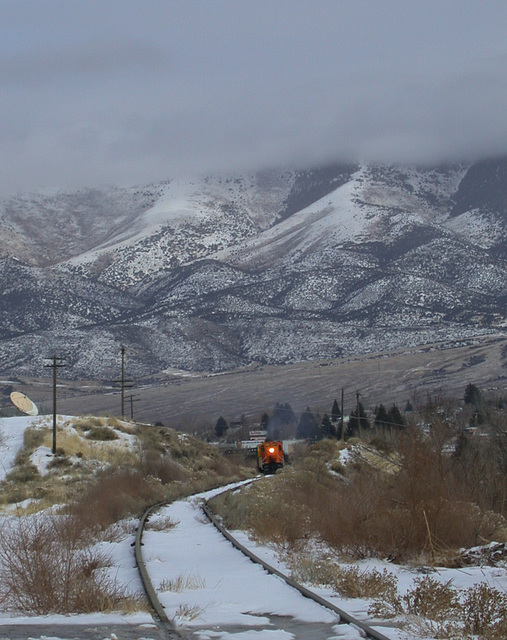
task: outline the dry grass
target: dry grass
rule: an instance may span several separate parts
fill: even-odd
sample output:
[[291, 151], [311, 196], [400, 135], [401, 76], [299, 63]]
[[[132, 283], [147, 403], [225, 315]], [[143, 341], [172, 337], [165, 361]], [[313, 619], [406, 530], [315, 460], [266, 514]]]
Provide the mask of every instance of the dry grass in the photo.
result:
[[51, 431], [49, 427], [29, 427], [24, 431], [23, 438], [23, 449], [26, 451], [32, 451], [39, 446], [43, 444], [44, 440], [47, 435], [51, 434]]
[[[17, 517], [1, 531], [0, 561], [5, 579], [0, 586], [0, 599], [6, 608], [27, 613], [71, 613], [113, 610], [131, 611], [146, 607], [144, 600], [130, 595], [108, 575], [108, 558], [93, 550], [94, 540], [121, 540], [131, 533], [131, 516], [140, 516], [146, 507], [157, 502], [172, 500], [222, 484], [232, 479], [243, 479], [249, 472], [225, 459], [209, 445], [165, 428], [136, 427], [110, 418], [88, 418], [59, 423], [57, 430], [57, 453], [50, 461], [47, 474], [40, 475], [29, 459], [36, 447], [52, 445], [52, 430], [43, 423], [26, 431], [24, 447], [18, 456], [14, 469], [3, 483], [0, 500], [4, 504], [17, 504]], [[59, 509], [64, 515], [48, 518], [36, 512], [56, 504], [68, 506]], [[166, 518], [148, 526], [166, 531], [178, 524]], [[193, 576], [181, 581], [181, 588], [199, 588], [199, 579]], [[197, 616], [200, 610], [190, 606], [181, 610], [179, 616], [188, 619]], [[177, 584], [167, 584], [168, 588], [175, 588]]]
[[168, 591], [176, 593], [181, 593], [184, 591], [191, 589], [200, 589], [205, 587], [205, 580], [195, 575], [180, 575], [173, 579], [164, 579], [159, 585], [158, 590], [162, 592], [166, 592]]
[[373, 600], [368, 610], [370, 617], [387, 619], [398, 618], [406, 631], [412, 632], [414, 638], [418, 636], [467, 640], [505, 640], [507, 624], [507, 595], [484, 583], [465, 590], [454, 588], [450, 582], [442, 583], [430, 576], [418, 577], [403, 597], [399, 594], [397, 577], [385, 569], [381, 572], [377, 570], [361, 570], [356, 566], [342, 566], [330, 557], [315, 560], [315, 556], [292, 552], [282, 554], [282, 559], [290, 568], [292, 577], [298, 581], [331, 588], [343, 598], [364, 598]]
[[[409, 616], [409, 623], [406, 627], [418, 635], [440, 638], [471, 640], [505, 640], [507, 628], [507, 595], [483, 583], [466, 590], [453, 589], [449, 583], [442, 584], [431, 578], [427, 577], [416, 581], [415, 585], [402, 599], [404, 613]], [[378, 608], [382, 610], [382, 603]]]
[[465, 629], [468, 633], [477, 635], [492, 640], [499, 640], [507, 638], [507, 595], [484, 584], [479, 584], [467, 592], [463, 602], [462, 607], [465, 623]]
[[203, 608], [197, 605], [182, 604], [178, 608], [176, 612], [175, 617], [181, 620], [186, 620], [191, 621], [197, 619], [203, 611]]
[[158, 518], [154, 520], [150, 519], [146, 521], [145, 529], [155, 531], [162, 531], [166, 532], [171, 530], [178, 526], [179, 521], [173, 519], [168, 516], [162, 518]]
[[65, 424], [71, 424], [77, 431], [85, 432], [89, 430], [94, 427], [99, 427], [104, 425], [104, 418], [93, 416], [83, 416], [79, 418], [71, 421]]
[[2, 545], [0, 549], [0, 564], [2, 568], [2, 581], [0, 585], [0, 597], [7, 609], [25, 614], [82, 613], [119, 610], [127, 603], [130, 608], [135, 600], [103, 570], [111, 562], [106, 556], [89, 546], [90, 541], [72, 519], [39, 515], [34, 517], [15, 518], [5, 523], [2, 529]]
[[[101, 426], [91, 427], [86, 431], [77, 430], [74, 424], [68, 428], [62, 427], [57, 429], [57, 441], [58, 449], [62, 450], [67, 456], [74, 456], [83, 460], [93, 460], [105, 465], [120, 466], [131, 466], [137, 463], [138, 456], [129, 439], [121, 439], [109, 426]], [[52, 448], [52, 433], [46, 433], [42, 445]]]
[[456, 560], [456, 550], [498, 538], [505, 526], [505, 520], [501, 512], [494, 516], [475, 501], [473, 492], [467, 490], [456, 470], [454, 459], [446, 453], [439, 434], [429, 437], [414, 429], [409, 429], [399, 437], [397, 445], [397, 473], [387, 472], [361, 459], [346, 466], [345, 472], [338, 475], [332, 471], [344, 468], [341, 462], [337, 466], [337, 443], [332, 441], [319, 443], [290, 467], [285, 468], [267, 482], [261, 482], [246, 491], [218, 499], [216, 508], [231, 527], [249, 529], [260, 539], [296, 548], [310, 536], [318, 537], [339, 553], [351, 558], [386, 557], [399, 561], [422, 560], [426, 563], [452, 565]]
[[315, 561], [315, 559], [301, 554], [295, 554], [285, 558], [291, 571], [291, 576], [297, 581], [330, 587], [339, 595], [349, 598], [368, 598], [373, 599], [380, 598], [391, 601], [397, 597], [397, 578], [385, 569], [381, 572], [375, 569], [362, 571], [356, 566], [341, 566], [329, 558]]
[[103, 472], [94, 483], [89, 485], [84, 494], [73, 504], [69, 507], [71, 513], [81, 524], [83, 528], [104, 531], [114, 523], [131, 515], [140, 515], [150, 505], [158, 501], [163, 497], [159, 486], [150, 482], [138, 471], [127, 469], [117, 469]]

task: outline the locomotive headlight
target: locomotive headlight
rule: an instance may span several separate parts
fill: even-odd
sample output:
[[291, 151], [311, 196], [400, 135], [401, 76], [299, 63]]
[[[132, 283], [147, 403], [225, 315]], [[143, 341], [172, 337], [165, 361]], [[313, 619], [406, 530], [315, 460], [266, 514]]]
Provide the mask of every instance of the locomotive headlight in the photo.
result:
[[268, 451], [269, 451], [269, 453], [273, 454], [275, 450], [273, 447], [270, 447]]

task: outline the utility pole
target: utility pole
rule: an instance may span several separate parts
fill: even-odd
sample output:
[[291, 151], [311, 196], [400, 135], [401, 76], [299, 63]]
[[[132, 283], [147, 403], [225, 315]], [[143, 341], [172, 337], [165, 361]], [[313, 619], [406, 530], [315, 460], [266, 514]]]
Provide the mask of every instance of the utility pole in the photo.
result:
[[121, 345], [121, 418], [125, 417], [124, 403], [125, 399], [125, 353], [126, 349], [124, 345]]
[[341, 440], [343, 441], [345, 440], [344, 423], [344, 390], [342, 386], [341, 393]]
[[357, 417], [358, 433], [359, 438], [361, 438], [361, 432], [360, 411], [360, 395], [359, 391], [356, 391], [356, 413]]
[[60, 358], [55, 355], [53, 357], [47, 359], [52, 361], [51, 364], [47, 364], [43, 366], [53, 368], [53, 428], [52, 451], [53, 455], [56, 454], [56, 440], [57, 418], [57, 368], [66, 366], [65, 363], [61, 362], [65, 358]]
[[125, 389], [133, 387], [133, 380], [125, 380], [125, 361], [126, 349], [125, 345], [121, 345], [121, 377], [120, 381], [121, 389], [121, 417], [125, 419]]
[[134, 416], [133, 403], [139, 401], [138, 398], [139, 394], [132, 394], [127, 397], [130, 401], [130, 416], [132, 421], [134, 418]]

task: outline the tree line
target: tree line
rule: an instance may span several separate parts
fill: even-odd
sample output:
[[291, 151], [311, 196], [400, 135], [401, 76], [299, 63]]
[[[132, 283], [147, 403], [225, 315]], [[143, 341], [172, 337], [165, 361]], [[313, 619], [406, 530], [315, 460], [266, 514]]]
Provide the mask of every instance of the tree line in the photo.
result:
[[[342, 416], [342, 410], [337, 399], [333, 401], [330, 411], [323, 414], [312, 411], [308, 405], [298, 418], [289, 403], [277, 402], [271, 414], [264, 412], [256, 426], [267, 432], [267, 438], [273, 440], [294, 437], [311, 441], [316, 441], [327, 438], [334, 438], [346, 440], [355, 437], [367, 437], [381, 432], [385, 434], [402, 430], [407, 427], [407, 414], [413, 412], [412, 402], [407, 401], [403, 412], [394, 402], [388, 409], [383, 403], [375, 406], [368, 416], [361, 401], [359, 392], [356, 392], [356, 406], [346, 416]], [[466, 426], [475, 427], [484, 425], [488, 419], [488, 405], [477, 385], [470, 383], [466, 386], [463, 398], [463, 405], [465, 410]], [[224, 437], [229, 429], [229, 423], [220, 415], [215, 426], [215, 435], [219, 438]], [[431, 404], [430, 398], [427, 403]]]
[[[298, 419], [289, 403], [277, 403], [271, 415], [266, 412], [262, 416], [258, 425], [259, 429], [267, 431], [267, 439], [274, 440], [291, 437], [313, 441], [317, 441], [326, 438], [348, 439], [354, 437], [360, 437], [374, 430], [389, 431], [393, 429], [403, 429], [406, 425], [406, 419], [395, 403], [388, 410], [382, 403], [375, 408], [372, 415], [369, 419], [362, 404], [358, 399], [355, 409], [351, 411], [348, 417], [343, 416], [337, 399], [335, 399], [330, 410], [322, 415], [318, 412], [314, 412], [307, 406]], [[218, 438], [224, 437], [229, 429], [229, 425], [223, 416], [220, 416], [215, 425], [215, 433]]]

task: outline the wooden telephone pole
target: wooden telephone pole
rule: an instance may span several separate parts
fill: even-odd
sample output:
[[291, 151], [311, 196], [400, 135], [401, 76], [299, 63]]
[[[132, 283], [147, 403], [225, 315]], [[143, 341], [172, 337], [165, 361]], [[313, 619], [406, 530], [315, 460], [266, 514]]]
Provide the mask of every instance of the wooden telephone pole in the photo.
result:
[[130, 402], [130, 416], [131, 420], [134, 420], [134, 402], [138, 402], [139, 400], [139, 395], [141, 394], [132, 394], [128, 396], [127, 397], [127, 398]]
[[51, 360], [51, 364], [47, 364], [43, 366], [53, 368], [53, 430], [52, 451], [53, 455], [56, 454], [56, 440], [57, 418], [57, 368], [66, 366], [64, 362], [59, 362], [64, 360], [64, 358], [60, 358], [55, 355], [51, 358], [47, 359]]
[[125, 419], [125, 389], [133, 387], [133, 380], [125, 380], [125, 362], [126, 348], [123, 344], [121, 347], [121, 378], [120, 382], [121, 388], [121, 417]]
[[342, 386], [341, 393], [341, 440], [343, 441], [345, 440], [344, 421], [344, 390]]

